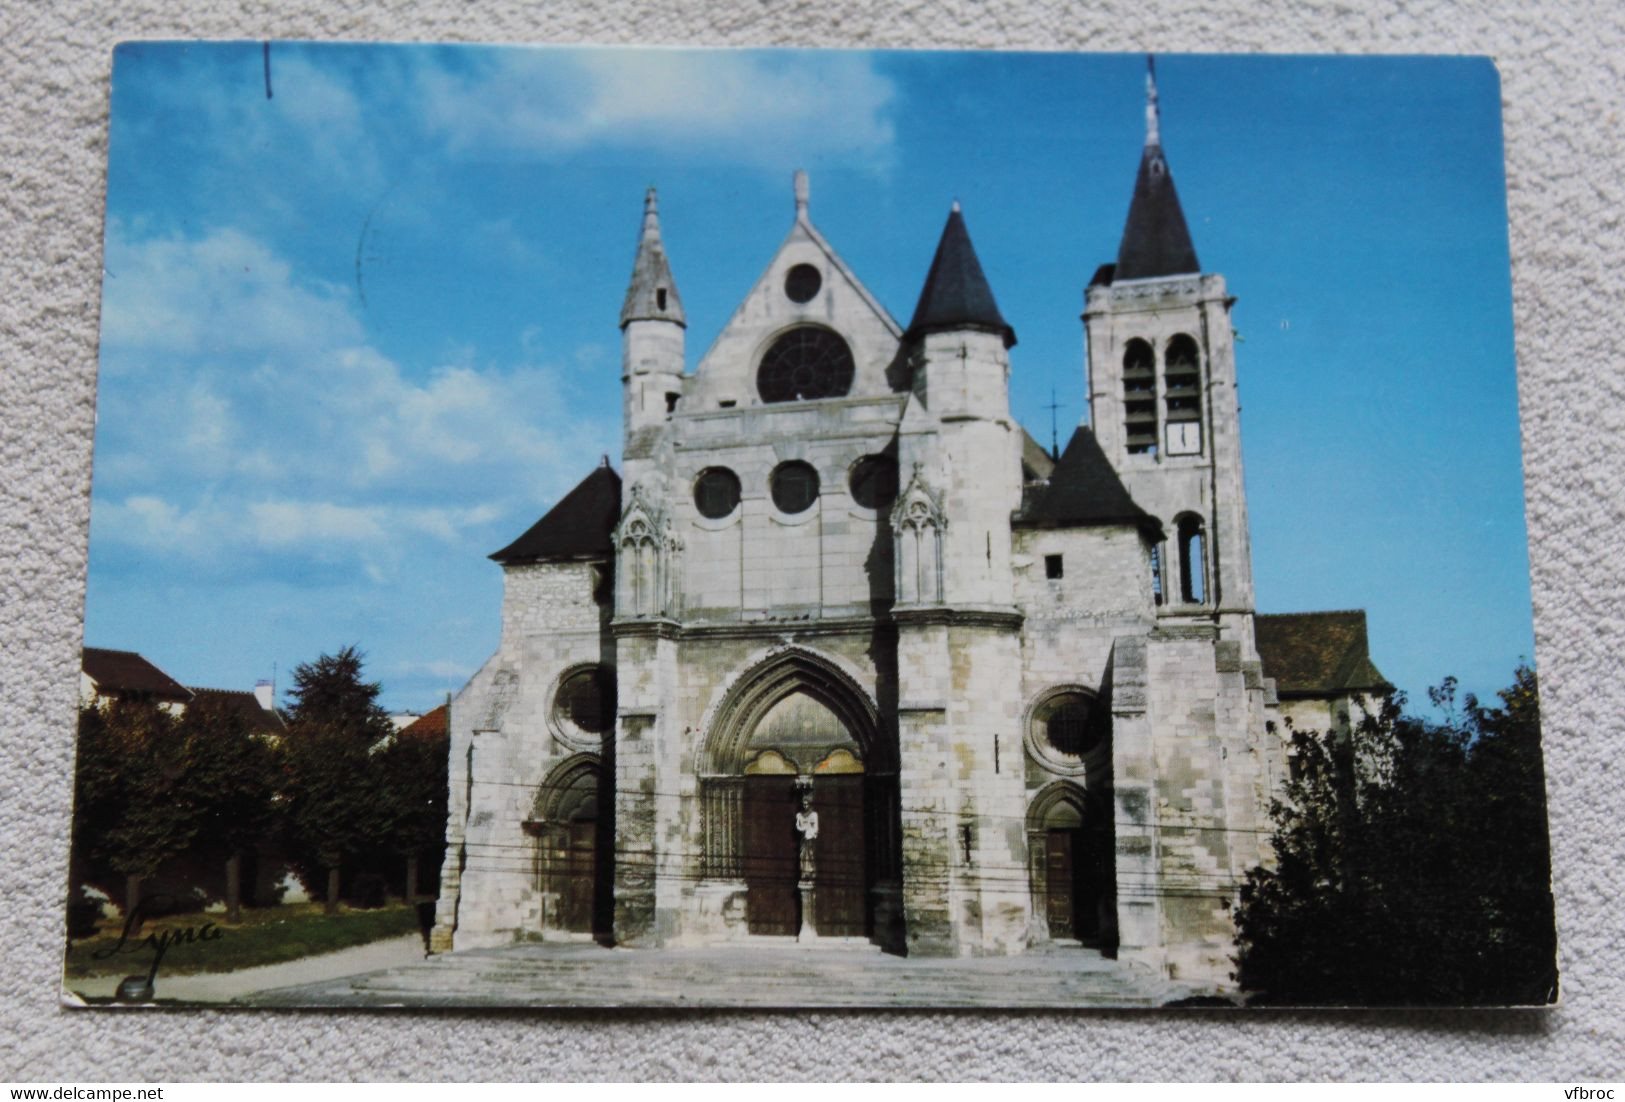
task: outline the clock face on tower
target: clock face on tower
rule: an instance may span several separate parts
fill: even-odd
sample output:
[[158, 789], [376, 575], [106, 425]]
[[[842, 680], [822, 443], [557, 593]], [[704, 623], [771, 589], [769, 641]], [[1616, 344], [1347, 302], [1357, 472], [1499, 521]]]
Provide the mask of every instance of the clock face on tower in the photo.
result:
[[1201, 450], [1201, 422], [1189, 421], [1187, 422], [1175, 422], [1167, 424], [1167, 435], [1166, 454], [1171, 456], [1200, 454]]

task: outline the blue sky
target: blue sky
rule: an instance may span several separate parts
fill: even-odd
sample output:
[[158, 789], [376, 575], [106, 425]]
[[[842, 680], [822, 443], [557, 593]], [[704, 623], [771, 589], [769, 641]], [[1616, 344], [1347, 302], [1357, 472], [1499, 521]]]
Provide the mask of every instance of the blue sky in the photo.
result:
[[[813, 220], [890, 312], [906, 325], [951, 201], [958, 199], [1003, 313], [1016, 329], [1011, 395], [1018, 418], [1047, 443], [1053, 392], [1063, 435], [1084, 416], [1080, 295], [1095, 267], [1114, 258], [1143, 138], [1143, 57], [1120, 55], [513, 49], [272, 44], [269, 99], [260, 43], [121, 45], [115, 57], [86, 643], [141, 651], [186, 684], [242, 688], [349, 643], [360, 644], [391, 708], [428, 709], [461, 684], [496, 646], [501, 572], [484, 557], [522, 531], [620, 441], [618, 312], [632, 260], [644, 187], [659, 186], [665, 239], [688, 317], [691, 369], [790, 227], [792, 169], [811, 171]], [[1163, 141], [1204, 269], [1224, 274], [1234, 295], [1246, 470], [1260, 611], [1366, 607], [1377, 665], [1417, 700], [1446, 673], [1489, 695], [1533, 649], [1514, 365], [1497, 74], [1486, 59], [1206, 57], [1159, 57]]]

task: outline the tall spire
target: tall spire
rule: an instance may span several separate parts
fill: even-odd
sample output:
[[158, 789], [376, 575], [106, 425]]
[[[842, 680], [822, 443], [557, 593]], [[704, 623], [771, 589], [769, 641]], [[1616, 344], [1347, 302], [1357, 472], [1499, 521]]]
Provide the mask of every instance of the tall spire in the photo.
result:
[[970, 240], [957, 199], [951, 209], [907, 334], [911, 340], [927, 332], [963, 329], [990, 331], [1002, 335], [1007, 348], [1017, 343], [1014, 331], [1002, 317]]
[[1147, 93], [1146, 116], [1146, 146], [1160, 146], [1159, 124], [1160, 117], [1155, 76], [1154, 56], [1147, 54], [1147, 72], [1146, 83]]
[[1148, 55], [1145, 144], [1113, 277], [1115, 281], [1199, 273], [1200, 267], [1167, 163], [1160, 144], [1160, 114], [1153, 59]]
[[621, 327], [638, 320], [665, 320], [686, 328], [686, 317], [672, 277], [661, 239], [656, 190], [651, 186], [646, 193], [642, 228], [632, 275], [620, 316]]

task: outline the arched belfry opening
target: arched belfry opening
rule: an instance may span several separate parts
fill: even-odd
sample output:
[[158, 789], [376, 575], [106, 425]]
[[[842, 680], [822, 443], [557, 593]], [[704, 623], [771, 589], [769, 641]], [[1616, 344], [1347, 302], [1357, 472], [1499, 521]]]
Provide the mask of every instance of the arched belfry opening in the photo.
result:
[[[868, 938], [890, 944], [894, 909], [886, 904], [899, 892], [898, 857], [900, 837], [895, 740], [882, 726], [873, 698], [835, 662], [808, 650], [793, 648], [767, 658], [737, 678], [712, 715], [702, 753], [700, 783], [705, 846], [703, 875], [709, 880], [738, 882], [744, 889], [744, 922], [751, 935]], [[797, 818], [809, 811], [816, 813], [816, 835], [805, 842]]]

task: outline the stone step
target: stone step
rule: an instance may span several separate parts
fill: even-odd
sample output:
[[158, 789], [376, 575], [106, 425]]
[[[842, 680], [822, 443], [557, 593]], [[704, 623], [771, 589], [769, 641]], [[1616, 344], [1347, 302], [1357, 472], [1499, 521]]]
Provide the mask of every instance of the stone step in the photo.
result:
[[1154, 1006], [1191, 992], [1078, 947], [1005, 958], [903, 958], [884, 954], [868, 943], [811, 949], [787, 940], [785, 944], [663, 950], [606, 949], [595, 944], [533, 944], [449, 954], [389, 970], [257, 994], [244, 1001], [262, 1005], [609, 1006], [800, 1007], [882, 1006], [1023, 1007]]

